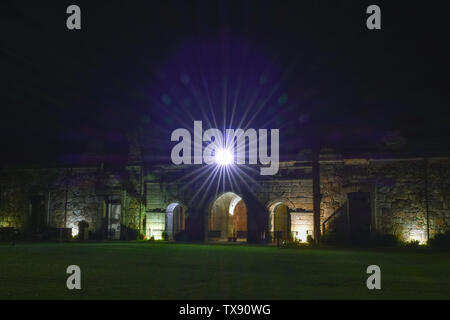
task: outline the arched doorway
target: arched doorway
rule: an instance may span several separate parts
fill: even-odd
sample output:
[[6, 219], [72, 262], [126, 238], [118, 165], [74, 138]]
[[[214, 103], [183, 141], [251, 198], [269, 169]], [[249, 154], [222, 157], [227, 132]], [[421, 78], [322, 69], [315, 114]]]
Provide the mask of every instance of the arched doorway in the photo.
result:
[[185, 217], [184, 208], [178, 203], [172, 203], [167, 206], [166, 212], [165, 229], [169, 240], [173, 240], [179, 232], [184, 231], [185, 227]]
[[247, 241], [247, 209], [245, 203], [241, 197], [232, 192], [228, 192], [221, 195], [213, 202], [209, 213], [208, 234], [208, 240], [215, 241], [231, 241], [238, 242]]
[[281, 202], [276, 202], [269, 207], [269, 230], [272, 242], [285, 241], [291, 240], [292, 236], [291, 235], [291, 223], [289, 207]]

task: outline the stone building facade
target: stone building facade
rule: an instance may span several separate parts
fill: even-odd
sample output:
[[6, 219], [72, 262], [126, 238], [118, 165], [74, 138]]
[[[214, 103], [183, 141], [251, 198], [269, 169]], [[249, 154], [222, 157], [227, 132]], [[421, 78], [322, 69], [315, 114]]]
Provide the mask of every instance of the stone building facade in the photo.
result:
[[[281, 162], [278, 174], [273, 176], [260, 176], [258, 170], [247, 170], [243, 167], [230, 168], [230, 179], [224, 173], [213, 175], [207, 167], [192, 165], [146, 165], [135, 158], [120, 168], [109, 169], [101, 165], [55, 168], [31, 167], [25, 168], [3, 167], [0, 172], [0, 228], [14, 228], [34, 239], [42, 239], [66, 229], [73, 236], [79, 235], [79, 222], [88, 222], [88, 239], [115, 239], [130, 240], [145, 237], [176, 239], [180, 234], [193, 241], [241, 241], [256, 242], [293, 239], [304, 241], [313, 234], [312, 164], [309, 160]], [[320, 181], [321, 193], [320, 222], [322, 235], [357, 241], [376, 234], [394, 234], [405, 241], [416, 240], [424, 243], [427, 239], [450, 229], [450, 158], [345, 158], [334, 155], [322, 155], [320, 162]]]

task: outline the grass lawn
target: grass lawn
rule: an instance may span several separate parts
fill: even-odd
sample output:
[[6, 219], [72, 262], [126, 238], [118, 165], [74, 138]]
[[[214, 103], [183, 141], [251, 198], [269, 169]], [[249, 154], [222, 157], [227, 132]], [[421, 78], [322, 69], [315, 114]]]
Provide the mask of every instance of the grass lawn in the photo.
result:
[[[176, 244], [133, 242], [105, 242], [101, 243], [20, 243], [14, 246], [4, 243], [0, 244], [0, 299], [327, 299], [412, 299], [429, 298], [450, 299], [450, 253], [421, 249], [366, 249], [322, 248], [318, 249], [308, 248], [286, 249], [264, 246], [242, 245]], [[73, 264], [80, 266], [82, 277], [82, 290], [67, 290], [66, 285], [66, 267]], [[373, 264], [380, 266], [382, 289], [369, 291], [366, 287], [366, 267]]]

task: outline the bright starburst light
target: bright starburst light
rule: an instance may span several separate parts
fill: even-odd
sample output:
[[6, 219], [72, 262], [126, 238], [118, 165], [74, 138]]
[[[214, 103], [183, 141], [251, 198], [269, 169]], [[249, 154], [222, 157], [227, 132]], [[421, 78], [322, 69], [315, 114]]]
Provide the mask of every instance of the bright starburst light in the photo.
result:
[[215, 156], [215, 160], [217, 164], [222, 166], [229, 165], [233, 164], [233, 155], [230, 150], [226, 149], [218, 149]]
[[[156, 122], [164, 132], [166, 123], [171, 131], [176, 128], [192, 128], [193, 121], [202, 121], [204, 130], [199, 133], [201, 138], [208, 129], [219, 129], [224, 139], [199, 141], [192, 139], [194, 148], [199, 143], [204, 153], [207, 146], [215, 147], [213, 155], [209, 148], [206, 154], [208, 158], [212, 155], [214, 160], [208, 165], [193, 162], [195, 156], [192, 149], [188, 156], [192, 157], [191, 166], [181, 170], [180, 175], [171, 182], [182, 186], [177, 190], [180, 195], [186, 192], [191, 194], [188, 206], [192, 205], [198, 208], [208, 208], [210, 201], [225, 192], [233, 192], [238, 195], [255, 194], [259, 185], [255, 178], [260, 175], [260, 164], [250, 164], [250, 137], [242, 136], [247, 130], [254, 128], [278, 128], [279, 124], [275, 123], [288, 108], [284, 108], [288, 102], [287, 95], [282, 91], [284, 82], [277, 65], [273, 63], [257, 49], [238, 39], [226, 39], [229, 50], [224, 51], [223, 41], [216, 42], [186, 43], [161, 68], [161, 75], [165, 80], [155, 94], [161, 99], [155, 101], [160, 107], [155, 114]], [[236, 136], [234, 140], [226, 135], [227, 129], [235, 130]], [[238, 139], [244, 140], [245, 150], [238, 150]], [[164, 134], [164, 141], [158, 142], [162, 145], [167, 144], [168, 137]], [[244, 151], [245, 158], [238, 158], [239, 151]], [[195, 129], [190, 131], [191, 135], [195, 135]], [[224, 57], [230, 60], [224, 64]], [[243, 131], [237, 134], [238, 128]], [[201, 159], [202, 155], [196, 155]]]

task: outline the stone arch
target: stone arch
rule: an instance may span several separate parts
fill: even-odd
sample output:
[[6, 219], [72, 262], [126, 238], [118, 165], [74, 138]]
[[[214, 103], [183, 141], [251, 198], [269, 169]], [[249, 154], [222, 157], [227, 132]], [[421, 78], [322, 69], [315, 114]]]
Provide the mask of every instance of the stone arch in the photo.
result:
[[186, 211], [186, 207], [183, 203], [176, 201], [171, 202], [166, 206], [165, 215], [165, 230], [167, 234], [169, 240], [174, 240], [178, 233], [185, 231]]
[[167, 209], [168, 206], [174, 203], [176, 203], [181, 207], [182, 207], [185, 212], [185, 215], [188, 215], [188, 206], [184, 203], [186, 202], [180, 201], [176, 198], [170, 198], [165, 201], [164, 202], [164, 207], [162, 207]]
[[350, 184], [346, 184], [342, 186], [342, 190], [343, 194], [346, 194], [354, 192], [366, 192], [370, 193], [374, 192], [375, 188], [374, 185], [369, 184], [365, 183], [354, 183]]
[[277, 198], [274, 200], [267, 201], [265, 204], [265, 206], [267, 209], [277, 203], [282, 203], [288, 207], [291, 211], [296, 211], [296, 207], [295, 205], [289, 198], [285, 197], [279, 197], [281, 198]]
[[283, 241], [287, 241], [291, 239], [291, 212], [295, 210], [295, 207], [291, 201], [286, 201], [286, 199], [278, 199], [280, 200], [269, 201], [266, 205], [268, 212], [268, 231], [272, 242]]
[[229, 191], [220, 194], [214, 197], [210, 203], [208, 211], [207, 228], [207, 239], [213, 241], [247, 241], [247, 208], [244, 199], [239, 195], [233, 192]]

